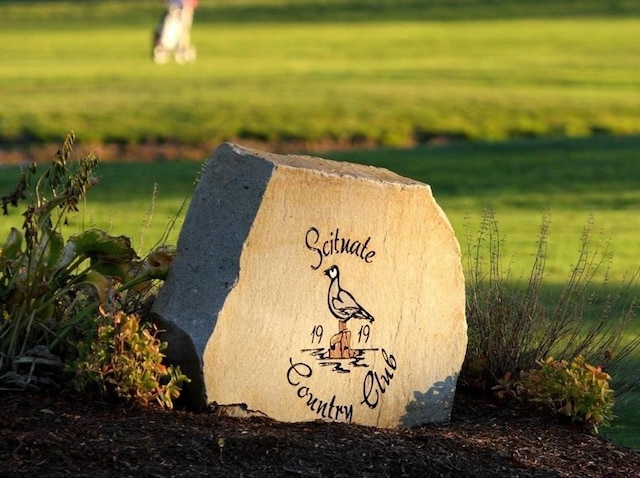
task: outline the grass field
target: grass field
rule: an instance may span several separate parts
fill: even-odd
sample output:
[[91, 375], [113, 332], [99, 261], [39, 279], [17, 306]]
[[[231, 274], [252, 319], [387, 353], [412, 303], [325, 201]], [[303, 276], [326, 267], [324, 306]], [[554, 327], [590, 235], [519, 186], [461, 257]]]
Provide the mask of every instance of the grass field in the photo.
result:
[[[465, 250], [467, 232], [474, 240], [484, 206], [489, 205], [495, 210], [506, 245], [506, 256], [514, 255], [513, 271], [515, 276], [528, 272], [535, 249], [538, 230], [542, 216], [548, 213], [551, 217], [547, 270], [549, 282], [563, 282], [577, 258], [582, 230], [591, 216], [594, 222], [593, 240], [608, 242], [613, 258], [609, 277], [618, 283], [639, 263], [640, 249], [640, 183], [640, 136], [596, 137], [585, 139], [528, 139], [495, 144], [466, 142], [443, 146], [325, 153], [324, 157], [379, 166], [430, 184], [438, 201], [447, 213]], [[131, 164], [103, 163], [97, 169], [103, 180], [92, 192], [78, 228], [94, 225], [117, 234], [130, 234], [137, 249], [143, 250], [159, 240], [170, 217], [175, 214], [186, 197], [201, 166], [199, 162], [148, 162]], [[0, 166], [0, 191], [9, 191], [17, 176], [17, 166]], [[12, 219], [2, 218], [5, 224], [20, 220], [17, 214]], [[169, 239], [175, 243], [178, 230]], [[45, 164], [50, 158], [38, 158]], [[154, 182], [158, 186], [154, 200]]]
[[150, 60], [150, 35], [162, 11], [158, 1], [129, 2], [108, 0], [88, 2], [2, 2], [0, 20], [0, 140], [11, 142], [59, 139], [68, 129], [75, 129], [84, 141], [133, 143], [163, 141], [198, 143], [234, 138], [272, 140], [372, 142], [392, 146], [405, 145], [440, 135], [498, 140], [512, 137], [554, 135], [583, 136], [596, 132], [639, 133], [640, 83], [640, 44], [635, 40], [640, 29], [640, 5], [627, 1], [582, 1], [563, 6], [549, 0], [504, 2], [476, 1], [447, 2], [332, 0], [311, 3], [292, 0], [246, 0], [205, 2], [197, 12], [193, 35], [200, 57], [193, 66], [155, 65]]

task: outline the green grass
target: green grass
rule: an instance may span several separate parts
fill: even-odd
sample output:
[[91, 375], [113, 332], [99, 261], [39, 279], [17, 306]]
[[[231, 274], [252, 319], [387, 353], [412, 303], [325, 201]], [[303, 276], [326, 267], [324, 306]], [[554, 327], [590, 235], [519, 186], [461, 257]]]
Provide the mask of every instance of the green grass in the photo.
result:
[[[162, 239], [165, 230], [172, 220], [179, 212], [183, 203], [188, 197], [202, 164], [191, 161], [160, 163], [135, 163], [127, 164], [103, 163], [98, 166], [96, 173], [100, 178], [100, 183], [88, 192], [88, 201], [80, 207], [80, 212], [69, 219], [66, 235], [71, 235], [92, 227], [99, 228], [113, 235], [126, 235], [131, 238], [134, 248], [143, 255]], [[17, 166], [0, 166], [0, 194], [4, 195], [11, 190], [17, 179], [19, 171]], [[12, 209], [9, 216], [0, 216], [0, 227], [3, 242], [5, 234], [10, 226], [21, 227], [21, 209]], [[176, 244], [180, 227], [184, 218], [182, 214], [166, 241], [171, 244]], [[43, 170], [47, 165], [48, 157], [39, 163], [38, 169]]]
[[[326, 153], [321, 156], [333, 159], [364, 163], [386, 168], [431, 185], [436, 198], [446, 212], [465, 250], [467, 227], [471, 238], [475, 238], [484, 205], [490, 205], [495, 210], [506, 245], [507, 257], [514, 253], [513, 273], [516, 278], [529, 271], [535, 250], [538, 228], [543, 214], [550, 213], [552, 222], [549, 240], [548, 280], [553, 283], [563, 282], [577, 258], [582, 230], [592, 215], [595, 225], [594, 241], [599, 239], [600, 231], [612, 254], [611, 281], [622, 281], [640, 256], [640, 160], [640, 136], [626, 137], [596, 137], [585, 139], [530, 139], [499, 143], [455, 143], [443, 146]], [[190, 188], [201, 166], [198, 162], [124, 163], [103, 163], [97, 168], [103, 182], [89, 193], [89, 201], [78, 228], [94, 225], [119, 234], [130, 234], [137, 248], [142, 234], [148, 248], [159, 239], [169, 218], [175, 214]], [[9, 191], [17, 174], [17, 166], [0, 166], [0, 191]], [[150, 227], [141, 227], [148, 211], [153, 213]], [[2, 218], [3, 222], [19, 223], [20, 217], [15, 212], [12, 219]], [[154, 200], [154, 183], [158, 184]], [[42, 163], [50, 158], [39, 158]]]
[[[448, 146], [327, 153], [322, 155], [331, 159], [364, 163], [386, 168], [431, 185], [436, 198], [446, 212], [465, 250], [467, 234], [474, 239], [481, 220], [483, 207], [488, 204], [495, 210], [506, 245], [506, 257], [513, 255], [513, 278], [528, 272], [535, 252], [538, 229], [543, 214], [551, 214], [551, 227], [547, 268], [548, 280], [554, 283], [563, 282], [577, 259], [582, 231], [591, 216], [594, 222], [594, 243], [601, 239], [613, 255], [609, 279], [618, 283], [628, 274], [640, 255], [640, 160], [640, 136], [564, 140], [558, 139], [521, 140], [505, 143], [455, 143]], [[198, 162], [156, 162], [131, 164], [103, 163], [97, 169], [103, 180], [89, 195], [90, 200], [77, 228], [93, 225], [118, 234], [129, 233], [139, 249], [141, 236], [148, 248], [160, 238], [168, 219], [176, 213], [201, 167]], [[9, 191], [17, 176], [17, 167], [0, 167], [0, 191]], [[5, 223], [19, 224], [20, 217], [15, 213], [12, 219], [2, 218]], [[171, 238], [175, 242], [178, 234], [175, 230]], [[154, 183], [157, 183], [157, 193], [154, 199]], [[142, 227], [150, 219], [152, 225]]]
[[[617, 412], [617, 418], [610, 427], [604, 428], [600, 431], [602, 435], [615, 442], [640, 450], [640, 428], [637, 423], [640, 423], [640, 406], [638, 406], [640, 399], [640, 392], [635, 392], [635, 406], [626, 407], [622, 412]], [[636, 359], [635, 364], [636, 367], [640, 366], [640, 359]]]
[[151, 32], [162, 10], [158, 2], [4, 2], [0, 22], [0, 137], [5, 142], [58, 140], [69, 128], [78, 131], [80, 141], [135, 143], [161, 141], [211, 143], [230, 138], [314, 141], [368, 141], [394, 146], [441, 135], [495, 140], [523, 136], [585, 136], [594, 132], [639, 133], [640, 81], [638, 74], [640, 46], [635, 40], [640, 24], [633, 2], [571, 2], [571, 6], [557, 6], [555, 1], [517, 2], [461, 1], [456, 8], [443, 1], [424, 2], [379, 0], [374, 2], [329, 0], [320, 2], [249, 0], [217, 2], [197, 10], [193, 36], [199, 52], [198, 63], [184, 67], [153, 65], [149, 57]]

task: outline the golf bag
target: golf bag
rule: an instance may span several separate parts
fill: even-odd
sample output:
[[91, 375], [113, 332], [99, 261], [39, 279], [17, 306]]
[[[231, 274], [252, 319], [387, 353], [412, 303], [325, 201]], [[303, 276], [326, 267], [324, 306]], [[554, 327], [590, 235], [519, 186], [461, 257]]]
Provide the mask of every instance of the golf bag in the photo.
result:
[[153, 61], [158, 64], [167, 63], [173, 54], [177, 63], [182, 63], [195, 60], [195, 49], [190, 47], [186, 48], [181, 48], [180, 43], [183, 33], [182, 10], [179, 6], [170, 5], [168, 9], [163, 16], [154, 32], [153, 36], [152, 53]]

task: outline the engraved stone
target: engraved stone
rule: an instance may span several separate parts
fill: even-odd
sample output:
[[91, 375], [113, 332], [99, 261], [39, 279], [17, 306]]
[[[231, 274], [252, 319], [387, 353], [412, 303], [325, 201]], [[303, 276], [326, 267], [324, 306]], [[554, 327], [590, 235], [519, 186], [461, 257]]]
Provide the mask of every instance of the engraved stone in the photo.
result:
[[459, 246], [449, 221], [434, 199], [429, 186], [383, 169], [304, 156], [275, 155], [224, 143], [215, 152], [206, 165], [189, 208], [178, 244], [178, 255], [152, 309], [168, 326], [169, 360], [180, 363], [191, 354], [191, 400], [224, 405], [240, 404], [279, 421], [304, 421], [320, 419], [391, 428], [446, 421], [450, 418], [456, 382], [466, 349], [465, 293]]

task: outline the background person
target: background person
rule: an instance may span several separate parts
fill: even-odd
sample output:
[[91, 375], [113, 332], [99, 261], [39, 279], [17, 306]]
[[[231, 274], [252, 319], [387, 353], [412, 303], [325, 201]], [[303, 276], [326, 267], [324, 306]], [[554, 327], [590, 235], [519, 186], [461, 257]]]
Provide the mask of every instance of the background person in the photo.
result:
[[167, 11], [154, 33], [153, 58], [155, 63], [160, 64], [167, 63], [173, 54], [176, 62], [180, 64], [196, 61], [196, 53], [195, 49], [191, 44], [191, 30], [193, 19], [194, 11], [198, 4], [198, 0], [166, 0], [166, 7]]
[[198, 5], [198, 0], [181, 0], [181, 9], [182, 33], [179, 40], [176, 55], [176, 61], [180, 63], [195, 61], [196, 57], [196, 51], [191, 42], [191, 30], [193, 22], [194, 12]]

